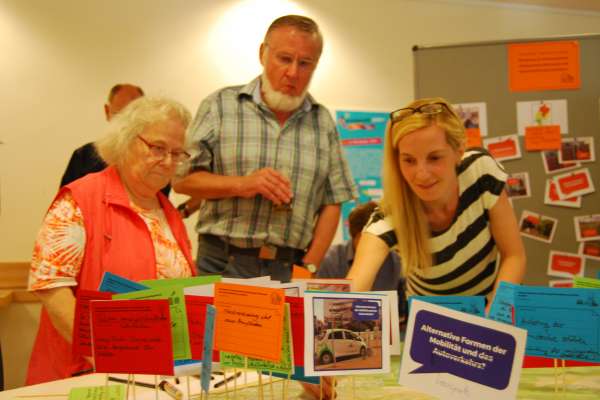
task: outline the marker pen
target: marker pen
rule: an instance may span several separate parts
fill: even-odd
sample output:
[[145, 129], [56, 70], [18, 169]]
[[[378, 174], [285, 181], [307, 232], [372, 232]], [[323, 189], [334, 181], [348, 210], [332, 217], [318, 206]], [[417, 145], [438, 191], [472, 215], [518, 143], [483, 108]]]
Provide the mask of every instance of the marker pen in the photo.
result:
[[159, 388], [164, 391], [174, 399], [176, 400], [180, 400], [184, 397], [183, 396], [182, 392], [176, 387], [172, 384], [164, 380], [159, 383]]

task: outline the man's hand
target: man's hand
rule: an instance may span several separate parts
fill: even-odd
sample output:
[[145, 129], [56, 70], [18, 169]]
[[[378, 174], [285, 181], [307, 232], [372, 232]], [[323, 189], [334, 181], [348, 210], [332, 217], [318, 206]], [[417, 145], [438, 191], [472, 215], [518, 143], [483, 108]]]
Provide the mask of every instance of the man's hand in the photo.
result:
[[259, 194], [271, 201], [278, 206], [290, 203], [293, 196], [289, 179], [279, 172], [272, 168], [264, 168], [254, 172], [248, 176], [242, 177], [240, 181], [239, 194], [240, 197], [248, 198], [253, 197]]

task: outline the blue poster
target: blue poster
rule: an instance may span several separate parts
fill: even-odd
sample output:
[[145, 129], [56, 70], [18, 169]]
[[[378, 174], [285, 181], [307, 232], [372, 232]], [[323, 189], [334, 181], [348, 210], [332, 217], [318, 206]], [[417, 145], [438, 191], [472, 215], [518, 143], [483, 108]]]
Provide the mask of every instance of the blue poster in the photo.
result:
[[361, 204], [372, 200], [379, 201], [382, 196], [381, 169], [382, 165], [385, 130], [389, 117], [389, 113], [375, 112], [347, 111], [336, 111], [336, 117], [337, 127], [349, 164], [352, 173], [359, 190], [359, 198], [354, 201], [347, 202], [342, 205], [343, 231], [344, 241], [349, 239], [347, 220], [350, 213], [357, 203]]

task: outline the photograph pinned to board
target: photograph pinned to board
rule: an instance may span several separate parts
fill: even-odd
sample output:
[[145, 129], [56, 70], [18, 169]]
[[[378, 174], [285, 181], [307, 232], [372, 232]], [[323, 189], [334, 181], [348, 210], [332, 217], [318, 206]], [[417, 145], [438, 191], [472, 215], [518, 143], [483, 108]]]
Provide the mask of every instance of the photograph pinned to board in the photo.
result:
[[592, 137], [572, 137], [568, 138], [562, 138], [561, 145], [561, 149], [558, 154], [560, 163], [575, 162], [580, 162], [582, 163], [595, 161], [594, 138]]
[[584, 276], [585, 270], [585, 262], [584, 257], [580, 254], [557, 251], [551, 250], [549, 254], [547, 273], [550, 276], [572, 278], [575, 276]]
[[558, 206], [573, 208], [581, 208], [581, 196], [578, 196], [564, 199], [560, 199], [557, 193], [556, 188], [556, 183], [551, 179], [547, 179], [546, 182], [544, 200], [544, 204]]
[[523, 210], [519, 224], [519, 228], [521, 235], [537, 240], [548, 243], [552, 242], [558, 223], [557, 219], [527, 210]]
[[521, 137], [525, 135], [525, 127], [531, 126], [559, 125], [561, 134], [568, 134], [567, 100], [561, 99], [559, 100], [542, 100], [517, 102], [517, 123], [518, 133]]
[[479, 129], [480, 135], [484, 137], [488, 135], [487, 124], [487, 108], [485, 102], [475, 102], [471, 103], [458, 103], [452, 105], [462, 122], [465, 129]]
[[385, 295], [361, 293], [327, 293], [305, 292], [305, 348], [304, 359], [306, 376], [325, 376], [385, 373], [390, 371], [390, 330], [389, 297]]
[[556, 173], [562, 171], [578, 168], [580, 164], [576, 162], [562, 163], [559, 160], [558, 150], [550, 150], [548, 151], [544, 151], [540, 153], [541, 155], [544, 168], [546, 174]]
[[557, 280], [550, 280], [548, 286], [554, 288], [573, 288], [574, 286], [573, 280], [567, 279], [561, 279]]
[[574, 223], [576, 238], [577, 241], [589, 241], [600, 240], [600, 214], [593, 214], [595, 215], [578, 216], [574, 217]]
[[552, 178], [556, 186], [556, 193], [560, 199], [564, 199], [589, 194], [595, 191], [594, 185], [588, 168], [583, 168], [558, 175], [556, 175]]
[[526, 198], [531, 196], [530, 182], [528, 172], [515, 172], [509, 174], [506, 181], [506, 188], [509, 198], [514, 199], [522, 198]]
[[507, 135], [484, 139], [483, 141], [483, 145], [497, 161], [504, 161], [516, 159], [520, 159], [522, 156], [518, 135], [514, 134], [512, 135]]
[[585, 257], [594, 260], [600, 261], [600, 240], [593, 240], [589, 241], [585, 241], [580, 243], [579, 248], [579, 254], [581, 254]]

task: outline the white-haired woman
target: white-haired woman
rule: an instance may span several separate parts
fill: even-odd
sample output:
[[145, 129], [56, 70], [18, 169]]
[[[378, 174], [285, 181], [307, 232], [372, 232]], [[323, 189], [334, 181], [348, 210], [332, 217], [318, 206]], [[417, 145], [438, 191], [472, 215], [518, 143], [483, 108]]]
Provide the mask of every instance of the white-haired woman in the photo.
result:
[[76, 294], [78, 290], [97, 290], [104, 272], [109, 271], [133, 280], [192, 276], [195, 272], [189, 239], [178, 212], [160, 191], [172, 178], [178, 165], [190, 157], [184, 148], [185, 132], [190, 120], [190, 113], [179, 103], [163, 98], [141, 97], [131, 103], [111, 120], [108, 134], [96, 144], [100, 155], [109, 165], [105, 170], [85, 176], [61, 188], [47, 212], [35, 243], [29, 278], [29, 288], [41, 299], [43, 306], [38, 333], [30, 360], [27, 385], [68, 377], [80, 371], [90, 370], [91, 366], [86, 359], [72, 352], [72, 336]]
[[[368, 290], [383, 260], [393, 247], [399, 252], [406, 281], [406, 295], [484, 295], [491, 301], [499, 281], [521, 283], [525, 272], [526, 258], [514, 213], [504, 189], [507, 175], [499, 164], [483, 149], [465, 150], [465, 133], [463, 124], [447, 101], [440, 97], [418, 100], [392, 113], [385, 140], [383, 175], [384, 198], [379, 210], [373, 214], [362, 235], [352, 267], [348, 275], [353, 280], [356, 290]], [[501, 260], [497, 264], [498, 252]]]

